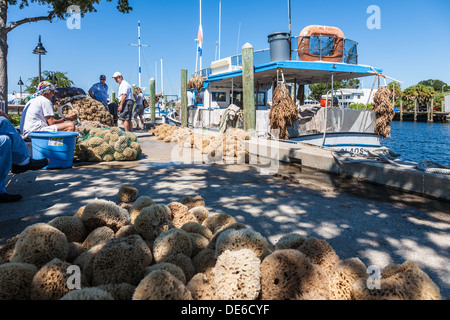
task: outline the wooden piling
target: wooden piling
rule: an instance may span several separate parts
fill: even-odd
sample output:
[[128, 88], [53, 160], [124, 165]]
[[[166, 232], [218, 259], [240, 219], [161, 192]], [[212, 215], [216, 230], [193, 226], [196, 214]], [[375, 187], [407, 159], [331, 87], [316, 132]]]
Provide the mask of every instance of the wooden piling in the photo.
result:
[[244, 122], [244, 130], [248, 131], [256, 129], [256, 116], [255, 97], [254, 74], [254, 56], [253, 58], [254, 49], [252, 45], [247, 42], [242, 48], [242, 57], [243, 69], [242, 73], [243, 89], [243, 100]]
[[181, 107], [180, 111], [181, 123], [182, 126], [187, 127], [188, 125], [187, 95], [187, 69], [181, 69]]
[[153, 78], [151, 78], [149, 83], [150, 97], [150, 104], [151, 118], [151, 122], [155, 122], [155, 106], [156, 102], [155, 99], [155, 79]]

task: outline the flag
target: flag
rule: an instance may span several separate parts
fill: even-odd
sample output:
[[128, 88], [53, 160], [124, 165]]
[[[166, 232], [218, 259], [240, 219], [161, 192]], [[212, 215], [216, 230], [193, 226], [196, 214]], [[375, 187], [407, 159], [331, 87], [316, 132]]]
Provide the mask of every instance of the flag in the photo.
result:
[[200, 23], [197, 37], [198, 44], [198, 48], [199, 56], [203, 55], [202, 54], [202, 49], [203, 35], [202, 26]]

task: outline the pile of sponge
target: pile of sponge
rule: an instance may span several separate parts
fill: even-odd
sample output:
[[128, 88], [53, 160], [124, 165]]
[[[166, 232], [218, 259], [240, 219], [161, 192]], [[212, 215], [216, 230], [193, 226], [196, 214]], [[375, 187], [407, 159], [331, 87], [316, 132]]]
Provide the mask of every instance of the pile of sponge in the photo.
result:
[[389, 265], [381, 271], [378, 286], [373, 286], [365, 264], [358, 258], [342, 260], [325, 240], [304, 237], [295, 233], [286, 234], [273, 245], [264, 236], [225, 213], [210, 213], [202, 196], [184, 196], [179, 202], [157, 203], [149, 196], [140, 196], [138, 189], [128, 184], [119, 187], [116, 201], [93, 199], [71, 216], [59, 216], [48, 222], [31, 225], [0, 249], [0, 300], [23, 299], [50, 300], [167, 300], [256, 300], [300, 299], [304, 300], [397, 299], [441, 299], [439, 289], [418, 266], [408, 261], [400, 265]]

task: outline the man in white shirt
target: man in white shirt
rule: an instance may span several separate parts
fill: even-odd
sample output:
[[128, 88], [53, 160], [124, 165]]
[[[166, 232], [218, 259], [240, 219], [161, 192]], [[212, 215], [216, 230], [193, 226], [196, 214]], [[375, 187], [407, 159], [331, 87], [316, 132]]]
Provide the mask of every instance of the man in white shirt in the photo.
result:
[[51, 100], [55, 92], [55, 88], [51, 83], [44, 81], [38, 85], [37, 91], [34, 96], [26, 105], [23, 111], [20, 123], [20, 130], [23, 138], [26, 139], [31, 132], [42, 131], [54, 132], [59, 131], [75, 131], [75, 125], [72, 121], [76, 120], [77, 115], [67, 116], [57, 119], [54, 114], [53, 107]]
[[133, 132], [132, 119], [134, 103], [132, 92], [132, 88], [128, 82], [124, 80], [120, 72], [115, 72], [113, 76], [115, 80], [119, 85], [118, 93], [119, 105], [118, 109], [119, 113], [119, 120], [123, 121], [125, 131]]

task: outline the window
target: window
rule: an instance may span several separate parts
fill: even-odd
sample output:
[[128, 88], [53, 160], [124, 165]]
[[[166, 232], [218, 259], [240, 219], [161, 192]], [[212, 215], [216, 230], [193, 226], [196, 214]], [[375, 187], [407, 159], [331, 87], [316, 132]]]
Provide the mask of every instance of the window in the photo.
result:
[[260, 92], [255, 95], [255, 99], [257, 103], [255, 104], [258, 106], [266, 106], [266, 96], [265, 92]]
[[203, 105], [203, 99], [204, 91], [200, 91], [196, 96], [196, 105]]
[[212, 101], [215, 102], [226, 102], [226, 93], [224, 92], [212, 92]]

